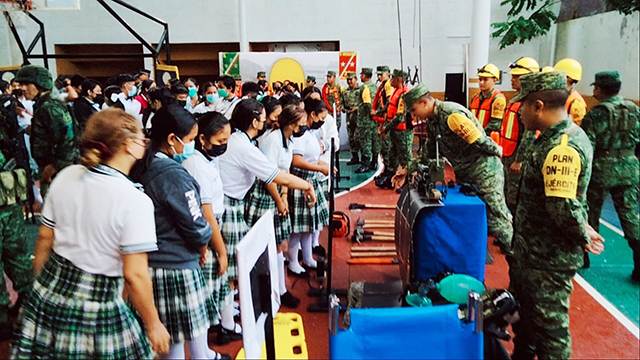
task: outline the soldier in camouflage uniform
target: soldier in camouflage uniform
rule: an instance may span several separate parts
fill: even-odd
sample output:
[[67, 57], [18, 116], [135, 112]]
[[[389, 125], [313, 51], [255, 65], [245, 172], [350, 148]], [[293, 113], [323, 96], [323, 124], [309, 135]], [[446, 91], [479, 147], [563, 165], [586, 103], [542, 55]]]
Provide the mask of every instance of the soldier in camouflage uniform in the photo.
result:
[[351, 159], [346, 165], [356, 165], [360, 163], [359, 154], [360, 146], [357, 138], [355, 134], [357, 123], [357, 112], [359, 104], [360, 94], [361, 90], [358, 86], [355, 72], [347, 72], [347, 80], [348, 88], [344, 91], [343, 96], [344, 99], [343, 110], [346, 114], [347, 126], [349, 145], [352, 157]]
[[26, 240], [24, 220], [21, 201], [26, 199], [28, 162], [28, 157], [24, 140], [24, 133], [20, 129], [15, 112], [16, 99], [10, 96], [1, 96], [3, 109], [10, 111], [0, 111], [0, 175], [2, 179], [0, 183], [0, 342], [9, 339], [12, 335], [12, 326], [9, 320], [9, 311], [10, 299], [4, 279], [3, 272], [12, 280], [14, 290], [18, 293], [19, 297], [12, 313], [16, 314], [19, 306], [32, 284], [33, 278], [32, 263]]
[[333, 116], [334, 109], [335, 109], [336, 121], [338, 132], [340, 131], [341, 123], [341, 112], [343, 108], [344, 100], [343, 96], [344, 94], [344, 87], [336, 81], [336, 75], [335, 71], [327, 71], [327, 80], [326, 84], [322, 87], [322, 98], [330, 114]]
[[406, 169], [412, 157], [413, 130], [407, 122], [404, 102], [401, 96], [410, 90], [403, 83], [408, 76], [407, 72], [398, 69], [394, 69], [391, 81], [391, 85], [395, 90], [389, 101], [387, 108], [387, 120], [384, 124], [383, 129], [383, 134], [388, 137], [391, 144], [391, 148], [389, 152], [389, 163], [390, 169], [394, 175], [399, 165]]
[[21, 68], [16, 75], [16, 81], [20, 83], [24, 94], [27, 100], [35, 100], [31, 130], [31, 153], [39, 168], [41, 193], [44, 199], [48, 188], [56, 173], [65, 167], [77, 161], [79, 155], [79, 151], [74, 140], [74, 128], [72, 118], [66, 106], [55, 96], [51, 92], [53, 83], [50, 72], [43, 67], [35, 65], [29, 65]]
[[634, 269], [631, 278], [640, 282], [640, 230], [638, 207], [639, 162], [634, 152], [640, 141], [640, 109], [633, 103], [622, 98], [618, 95], [621, 84], [619, 73], [615, 71], [600, 72], [595, 75], [594, 90], [594, 97], [601, 102], [583, 117], [581, 126], [589, 138], [594, 150], [593, 173], [587, 193], [587, 199], [589, 207], [589, 224], [598, 231], [601, 211], [605, 196], [610, 192], [620, 220], [625, 237], [633, 251]]
[[391, 143], [388, 137], [382, 135], [382, 127], [386, 121], [386, 117], [389, 101], [395, 89], [391, 86], [390, 75], [390, 70], [388, 66], [378, 66], [376, 70], [378, 79], [380, 83], [372, 102], [371, 115], [378, 125], [378, 139], [380, 146], [380, 154], [382, 155], [385, 169], [384, 172], [377, 177], [375, 181], [376, 186], [383, 187], [387, 184], [390, 184], [391, 178], [394, 174], [396, 169], [392, 169], [389, 154], [391, 147]]
[[[500, 148], [490, 137], [486, 135], [481, 125], [469, 110], [455, 102], [442, 102], [432, 97], [426, 85], [420, 84], [404, 95], [404, 100], [406, 108], [414, 119], [430, 119], [425, 123], [428, 137], [422, 153], [418, 159], [414, 159], [409, 167], [410, 173], [416, 169], [413, 163], [435, 157], [435, 139], [440, 136], [439, 144], [440, 154], [448, 159], [453, 166], [458, 183], [467, 183], [476, 184], [481, 191], [480, 198], [486, 203], [488, 231], [494, 237], [504, 253], [509, 253], [513, 229], [510, 215], [505, 202], [503, 189], [504, 185], [504, 177], [500, 160]], [[487, 261], [492, 261], [487, 252]]]
[[356, 136], [360, 145], [361, 153], [361, 166], [354, 172], [359, 173], [365, 173], [374, 170], [376, 166], [377, 156], [380, 150], [380, 146], [378, 140], [377, 128], [378, 126], [371, 116], [372, 98], [377, 91], [377, 87], [371, 80], [373, 72], [371, 68], [362, 68], [361, 74], [361, 80], [363, 84], [360, 88], [361, 90], [361, 96], [357, 113], [357, 121]]
[[530, 131], [540, 130], [542, 134], [533, 143], [523, 165], [516, 207], [513, 247], [510, 274], [510, 290], [521, 305], [520, 312], [521, 320], [512, 326], [515, 333], [513, 359], [533, 359], [536, 354], [539, 359], [569, 359], [571, 354], [571, 339], [569, 331], [569, 298], [572, 291], [571, 280], [582, 263], [584, 249], [599, 254], [603, 249], [603, 240], [588, 224], [586, 194], [591, 175], [591, 167], [593, 152], [591, 144], [584, 131], [574, 124], [566, 112], [565, 105], [568, 94], [566, 90], [566, 73], [559, 71], [521, 76], [521, 90], [514, 100], [522, 102], [521, 112], [523, 124]]

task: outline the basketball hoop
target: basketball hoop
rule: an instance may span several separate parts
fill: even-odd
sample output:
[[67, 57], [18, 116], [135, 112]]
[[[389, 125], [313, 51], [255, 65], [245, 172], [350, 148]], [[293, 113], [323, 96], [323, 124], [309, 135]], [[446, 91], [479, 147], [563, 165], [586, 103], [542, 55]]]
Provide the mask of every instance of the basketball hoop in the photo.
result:
[[0, 11], [26, 11], [33, 10], [33, 5], [31, 0], [0, 0]]

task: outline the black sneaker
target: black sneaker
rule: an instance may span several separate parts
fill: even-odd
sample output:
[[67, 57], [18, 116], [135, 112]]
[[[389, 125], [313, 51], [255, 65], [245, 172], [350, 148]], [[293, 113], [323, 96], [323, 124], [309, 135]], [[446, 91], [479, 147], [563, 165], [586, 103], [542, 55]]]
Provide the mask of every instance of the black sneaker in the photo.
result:
[[281, 304], [289, 308], [295, 309], [296, 308], [300, 305], [300, 300], [289, 292], [287, 291], [285, 294], [281, 295]]
[[218, 330], [218, 334], [216, 342], [219, 345], [225, 345], [233, 341], [238, 341], [243, 339], [243, 337], [242, 332], [236, 332], [234, 328], [234, 330], [228, 330], [221, 326], [219, 332]]

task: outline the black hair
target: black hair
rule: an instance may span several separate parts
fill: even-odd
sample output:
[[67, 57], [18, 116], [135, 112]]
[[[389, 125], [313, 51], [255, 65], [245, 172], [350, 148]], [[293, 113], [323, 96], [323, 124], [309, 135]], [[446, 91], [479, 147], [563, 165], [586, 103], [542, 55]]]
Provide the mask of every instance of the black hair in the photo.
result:
[[86, 78], [84, 76], [80, 75], [73, 75], [70, 80], [71, 85], [76, 88], [81, 87], [82, 83], [84, 82]]
[[176, 96], [182, 94], [188, 94], [189, 92], [189, 91], [186, 87], [181, 84], [180, 85], [172, 86], [170, 91], [173, 96]]
[[261, 88], [268, 84], [266, 80], [261, 80], [257, 82], [258, 86], [260, 86], [260, 88]]
[[146, 94], [151, 86], [155, 81], [150, 79], [148, 79], [141, 82], [141, 93], [145, 93]]
[[121, 87], [119, 87], [115, 85], [110, 85], [106, 87], [103, 92], [104, 93], [104, 97], [109, 99], [110, 101], [111, 99], [111, 95], [114, 94], [118, 94], [122, 92], [120, 88]]
[[96, 87], [97, 86], [101, 86], [101, 85], [98, 81], [91, 79], [86, 79], [81, 83], [81, 87], [80, 96], [86, 96], [88, 95], [88, 91], [93, 91]]
[[539, 100], [543, 102], [545, 106], [551, 110], [561, 108], [565, 108], [567, 99], [570, 93], [565, 89], [561, 89], [559, 90], [547, 90], [535, 92], [528, 95], [523, 101], [529, 101], [533, 102]]
[[7, 81], [3, 80], [0, 79], [0, 95], [4, 94], [6, 92], [10, 85]]
[[247, 82], [242, 85], [242, 96], [248, 96], [253, 97], [257, 95], [261, 90], [261, 89], [257, 83], [253, 82]]
[[182, 85], [182, 84], [179, 79], [170, 79], [168, 83], [169, 83], [170, 87], [172, 87]]
[[193, 78], [190, 77], [183, 80], [182, 84], [186, 87], [186, 83], [189, 81], [193, 82], [197, 88], [198, 87], [199, 87], [197, 80]]
[[302, 100], [294, 94], [289, 93], [280, 97], [279, 101], [280, 105], [282, 105], [283, 108], [287, 106], [288, 105], [299, 105]]
[[210, 81], [208, 81], [204, 83], [204, 84], [200, 89], [201, 94], [204, 98], [204, 95], [208, 88], [212, 86], [216, 87], [217, 90], [217, 86], [214, 82]]
[[[198, 120], [198, 137], [202, 134], [207, 139], [219, 133], [229, 124], [229, 120], [225, 116], [218, 112], [208, 112], [200, 116]], [[202, 150], [202, 145], [200, 141], [196, 141], [196, 147], [198, 150]]]
[[226, 88], [231, 90], [231, 92], [235, 92], [235, 81], [232, 77], [228, 76], [225, 75], [218, 78], [217, 82], [222, 82]]
[[238, 102], [232, 114], [231, 121], [231, 125], [233, 129], [237, 129], [245, 132], [251, 127], [253, 120], [259, 120], [262, 111], [264, 107], [261, 103], [254, 99], [244, 99]]
[[122, 87], [124, 83], [129, 82], [135, 82], [135, 78], [130, 74], [120, 74], [116, 76], [115, 80], [115, 84], [119, 86], [120, 87]]
[[315, 99], [309, 98], [304, 99], [305, 110], [307, 114], [311, 114], [313, 111], [316, 115], [318, 114], [326, 110], [327, 110], [327, 108], [323, 101]]
[[264, 106], [267, 117], [275, 110], [277, 106], [281, 106], [278, 99], [275, 98], [270, 96], [264, 96], [260, 101], [260, 103]]
[[174, 102], [174, 98], [173, 98], [169, 89], [165, 88], [155, 88], [148, 91], [147, 96], [149, 100], [150, 101], [155, 100], [159, 101], [162, 105], [162, 107], [166, 106]]
[[287, 85], [293, 87], [295, 91], [299, 92], [300, 90], [299, 85], [297, 83], [291, 82]]
[[617, 83], [617, 84], [606, 85], [602, 84], [597, 84], [597, 85], [604, 94], [610, 96], [614, 96], [619, 94], [621, 87], [621, 83]]
[[281, 129], [282, 129], [289, 125], [299, 122], [302, 118], [306, 116], [306, 112], [302, 109], [296, 105], [289, 105], [284, 107], [282, 112], [278, 120], [279, 125]]
[[318, 88], [314, 86], [309, 86], [305, 88], [304, 88], [301, 94], [301, 95], [303, 99], [308, 97], [311, 93], [317, 93], [321, 95], [322, 95], [322, 93], [319, 88]]

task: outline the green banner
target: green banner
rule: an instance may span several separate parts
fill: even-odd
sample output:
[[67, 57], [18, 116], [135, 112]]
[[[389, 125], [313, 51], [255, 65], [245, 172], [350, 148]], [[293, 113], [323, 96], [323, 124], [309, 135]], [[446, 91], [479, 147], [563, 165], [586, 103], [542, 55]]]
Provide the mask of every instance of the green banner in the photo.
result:
[[228, 76], [240, 75], [239, 58], [240, 54], [236, 52], [227, 52], [222, 54], [222, 71], [223, 75], [230, 75]]

